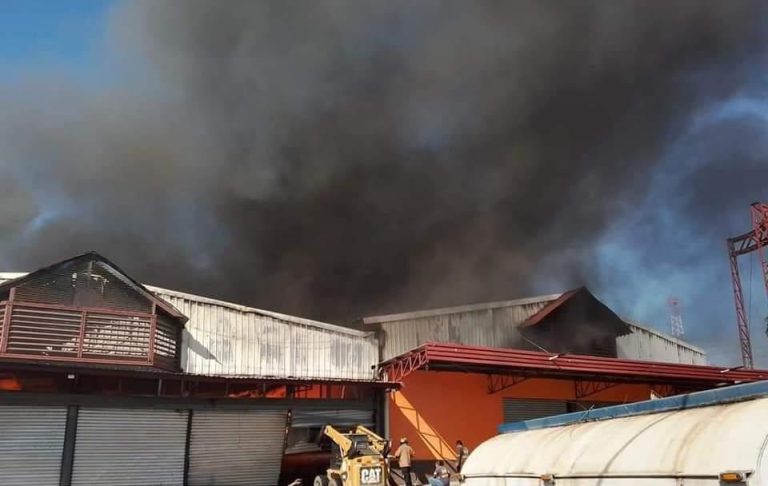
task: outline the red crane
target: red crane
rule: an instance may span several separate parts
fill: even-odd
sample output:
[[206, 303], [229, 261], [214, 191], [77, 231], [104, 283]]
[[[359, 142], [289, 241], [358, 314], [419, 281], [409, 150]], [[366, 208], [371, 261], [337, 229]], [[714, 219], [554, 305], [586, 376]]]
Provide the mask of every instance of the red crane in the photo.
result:
[[768, 295], [768, 260], [766, 260], [766, 248], [768, 244], [768, 204], [755, 202], [751, 206], [752, 230], [747, 233], [731, 238], [727, 240], [733, 286], [739, 336], [743, 364], [745, 368], [753, 368], [753, 359], [749, 327], [749, 317], [746, 310], [737, 258], [738, 256], [757, 251], [760, 259], [760, 265], [767, 295]]

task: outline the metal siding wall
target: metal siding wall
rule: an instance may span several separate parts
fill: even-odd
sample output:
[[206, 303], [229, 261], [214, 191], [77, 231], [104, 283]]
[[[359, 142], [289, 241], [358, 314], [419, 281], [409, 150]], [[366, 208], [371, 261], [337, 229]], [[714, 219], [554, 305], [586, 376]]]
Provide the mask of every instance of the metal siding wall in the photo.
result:
[[682, 345], [661, 335], [649, 331], [640, 327], [629, 324], [633, 331], [631, 334], [617, 338], [617, 350], [619, 358], [663, 362], [702, 365], [707, 364], [706, 355], [694, 349]]
[[254, 312], [246, 312], [221, 305], [195, 301], [172, 294], [165, 294], [156, 290], [158, 295], [171, 303], [189, 318], [183, 337], [182, 368], [188, 373], [218, 376], [271, 376], [328, 379], [370, 379], [374, 377], [374, 367], [378, 362], [378, 344], [373, 334], [339, 328], [338, 331], [280, 319]]
[[9, 486], [21, 486], [25, 485], [36, 486], [58, 486], [64, 441], [67, 407], [0, 406], [0, 485]]
[[189, 486], [243, 485], [254, 486], [275, 486], [280, 473], [287, 416], [287, 411], [195, 411], [192, 418], [188, 481]]
[[555, 415], [563, 414], [568, 412], [568, 401], [548, 400], [503, 398], [503, 411], [504, 423], [516, 422]]
[[185, 448], [188, 411], [141, 409], [113, 409], [81, 408], [79, 413], [72, 482], [74, 486], [95, 486], [99, 485], [120, 486], [142, 486], [179, 485], [183, 483]]
[[427, 342], [451, 343], [506, 348], [513, 347], [517, 341], [517, 326], [543, 308], [549, 301], [544, 301], [511, 306], [451, 313], [381, 323], [384, 334], [385, 332], [382, 361], [405, 353]]
[[367, 427], [374, 427], [374, 414], [372, 410], [294, 410], [292, 415], [291, 424], [292, 427], [322, 427], [326, 425], [343, 426], [348, 426], [363, 425]]

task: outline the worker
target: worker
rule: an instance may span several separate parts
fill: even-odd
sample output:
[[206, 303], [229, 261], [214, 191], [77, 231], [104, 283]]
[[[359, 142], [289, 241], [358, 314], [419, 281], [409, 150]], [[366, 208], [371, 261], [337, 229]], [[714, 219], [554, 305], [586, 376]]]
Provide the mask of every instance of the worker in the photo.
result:
[[430, 486], [450, 486], [450, 474], [443, 460], [438, 460], [436, 463], [435, 470], [432, 477], [428, 478]]
[[461, 440], [456, 440], [456, 458], [457, 456], [456, 465], [456, 471], [460, 473], [462, 468], [469, 454], [469, 449], [465, 446]]
[[412, 459], [414, 455], [414, 451], [409, 444], [407, 438], [401, 438], [400, 445], [393, 456], [398, 459], [398, 465], [403, 475], [406, 486], [413, 486], [411, 480], [411, 473]]

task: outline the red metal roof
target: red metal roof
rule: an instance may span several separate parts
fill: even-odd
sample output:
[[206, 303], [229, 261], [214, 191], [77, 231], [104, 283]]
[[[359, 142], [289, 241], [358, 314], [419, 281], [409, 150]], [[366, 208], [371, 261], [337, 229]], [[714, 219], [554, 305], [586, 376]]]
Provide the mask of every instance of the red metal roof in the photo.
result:
[[557, 299], [550, 302], [539, 311], [520, 324], [520, 327], [527, 327], [535, 325], [539, 323], [554, 311], [557, 309], [574, 296], [581, 289], [575, 289], [563, 293]]
[[761, 370], [653, 362], [567, 354], [557, 354], [511, 349], [480, 347], [451, 344], [428, 343], [410, 352], [382, 363], [380, 369], [388, 374], [388, 380], [399, 381], [413, 371], [426, 368], [469, 372], [498, 373], [556, 378], [581, 378], [588, 377], [592, 379], [660, 384], [716, 384], [768, 380], [768, 370]]

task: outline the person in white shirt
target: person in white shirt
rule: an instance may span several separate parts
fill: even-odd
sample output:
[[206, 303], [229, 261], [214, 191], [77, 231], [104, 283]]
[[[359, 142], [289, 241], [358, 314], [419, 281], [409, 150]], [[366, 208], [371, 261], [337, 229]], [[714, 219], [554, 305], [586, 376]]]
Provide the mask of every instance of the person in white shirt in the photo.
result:
[[444, 461], [438, 460], [435, 466], [435, 470], [432, 477], [428, 478], [430, 486], [450, 486], [450, 473], [445, 465]]

